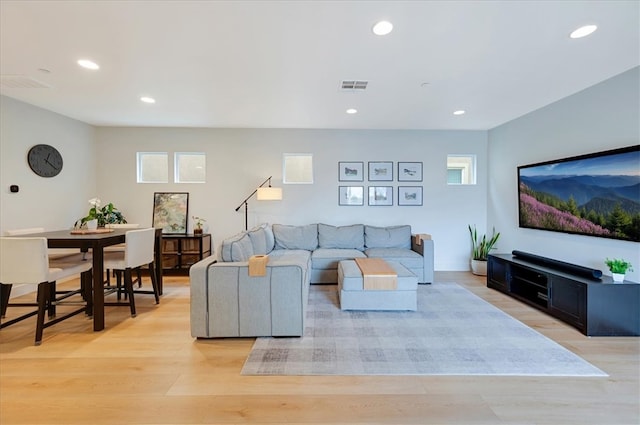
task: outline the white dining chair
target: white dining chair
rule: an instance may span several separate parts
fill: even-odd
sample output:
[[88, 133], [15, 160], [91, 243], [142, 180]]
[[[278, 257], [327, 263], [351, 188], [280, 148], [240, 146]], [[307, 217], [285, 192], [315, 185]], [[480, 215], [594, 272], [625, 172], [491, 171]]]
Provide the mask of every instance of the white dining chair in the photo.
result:
[[[140, 224], [136, 223], [110, 223], [105, 225], [105, 228], [112, 229], [136, 229], [140, 227]], [[125, 248], [125, 242], [120, 244], [104, 247], [104, 252], [124, 252]], [[111, 275], [112, 271], [108, 269], [105, 269], [106, 275], [105, 285], [111, 286]], [[135, 283], [137, 282], [140, 287], [142, 280], [140, 270], [139, 268], [137, 272], [137, 277]]]
[[[159, 295], [154, 264], [154, 254], [155, 232], [154, 228], [127, 230], [125, 237], [125, 248], [123, 252], [105, 252], [104, 257], [104, 268], [107, 270], [114, 270], [117, 275], [117, 283], [115, 287], [107, 286], [106, 289], [110, 292], [124, 292], [128, 299], [128, 303], [116, 302], [105, 302], [105, 305], [129, 305], [132, 317], [136, 316], [134, 293], [154, 294], [156, 304], [159, 304]], [[133, 283], [132, 272], [146, 265], [149, 267], [149, 274], [152, 285], [152, 290], [133, 290]], [[119, 284], [123, 276], [123, 286]]]
[[[61, 260], [50, 263], [47, 252], [47, 240], [43, 237], [1, 237], [0, 242], [0, 296], [2, 315], [4, 317], [8, 307], [37, 307], [35, 311], [30, 311], [0, 324], [0, 329], [11, 325], [36, 315], [35, 345], [41, 345], [44, 329], [78, 314], [83, 312], [88, 313], [92, 312], [91, 279], [92, 262], [80, 260], [79, 261]], [[37, 298], [36, 303], [10, 303], [8, 295], [13, 284], [32, 285], [37, 286]], [[80, 274], [80, 288], [75, 291], [65, 293], [62, 297], [56, 298], [55, 284], [58, 280], [75, 276]], [[55, 308], [61, 301], [75, 294], [80, 294], [83, 299], [81, 306], [61, 315], [57, 315]], [[45, 316], [48, 310], [50, 319], [45, 322]]]
[[[83, 260], [92, 260], [88, 256], [87, 252], [83, 252], [76, 248], [48, 248], [47, 252], [50, 263], [52, 262], [61, 261], [68, 263]], [[7, 236], [15, 236], [35, 234], [45, 232], [44, 227], [33, 227], [31, 228], [27, 228], [11, 229], [6, 231]], [[56, 298], [62, 295], [75, 292], [76, 291], [58, 291], [55, 282], [52, 287], [52, 291], [56, 294]], [[55, 315], [55, 303], [49, 307], [51, 315]], [[8, 299], [10, 296], [10, 288], [5, 295]], [[2, 317], [4, 317], [4, 312], [2, 312]]]
[[[60, 259], [65, 257], [77, 255], [80, 251], [79, 249], [71, 248], [52, 248], [48, 250], [48, 255], [50, 260]], [[33, 227], [31, 228], [27, 228], [11, 229], [6, 231], [6, 236], [14, 236], [25, 235], [29, 234], [42, 233], [46, 230], [42, 227]]]

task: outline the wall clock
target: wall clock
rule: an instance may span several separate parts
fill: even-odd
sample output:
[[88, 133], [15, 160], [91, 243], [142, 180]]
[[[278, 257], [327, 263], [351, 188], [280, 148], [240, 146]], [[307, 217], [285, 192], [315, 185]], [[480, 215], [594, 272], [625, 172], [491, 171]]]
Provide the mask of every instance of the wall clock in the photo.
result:
[[44, 144], [38, 144], [31, 148], [28, 153], [28, 163], [33, 172], [42, 177], [53, 177], [59, 174], [63, 167], [63, 158], [58, 150], [52, 146]]

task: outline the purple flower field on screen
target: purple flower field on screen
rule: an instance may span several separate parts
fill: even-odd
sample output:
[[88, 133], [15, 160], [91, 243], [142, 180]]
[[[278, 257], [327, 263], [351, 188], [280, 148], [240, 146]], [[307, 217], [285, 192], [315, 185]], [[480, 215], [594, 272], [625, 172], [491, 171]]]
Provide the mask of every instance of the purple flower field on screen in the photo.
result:
[[522, 192], [520, 195], [521, 207], [520, 211], [522, 224], [528, 227], [542, 228], [567, 232], [574, 232], [605, 236], [611, 235], [610, 231], [587, 220], [575, 216], [568, 212], [561, 211], [538, 201], [533, 197]]

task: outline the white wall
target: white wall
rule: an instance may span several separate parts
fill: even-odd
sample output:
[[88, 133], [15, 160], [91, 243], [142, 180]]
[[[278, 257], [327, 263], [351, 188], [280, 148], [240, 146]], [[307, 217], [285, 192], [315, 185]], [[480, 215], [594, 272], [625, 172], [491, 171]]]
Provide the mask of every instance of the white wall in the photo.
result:
[[489, 152], [488, 223], [501, 231], [500, 252], [510, 252], [515, 249], [602, 270], [606, 274], [610, 274], [603, 262], [606, 257], [625, 258], [634, 265], [635, 272], [627, 275], [627, 279], [640, 283], [640, 243], [518, 228], [517, 189], [517, 166], [639, 144], [640, 137], [640, 68], [635, 68], [620, 75], [489, 131]]
[[[482, 231], [486, 222], [487, 176], [487, 131], [400, 131], [263, 129], [114, 128], [97, 128], [97, 153], [99, 160], [97, 171], [98, 196], [105, 202], [113, 202], [130, 221], [150, 226], [152, 218], [153, 192], [190, 192], [189, 214], [204, 217], [218, 247], [221, 240], [244, 229], [244, 211], [233, 211], [262, 181], [273, 174], [273, 185], [283, 187], [283, 202], [258, 202], [253, 197], [249, 204], [249, 228], [262, 222], [293, 224], [321, 222], [337, 225], [359, 223], [379, 225], [410, 224], [414, 232], [431, 233], [435, 241], [435, 268], [441, 270], [468, 270], [470, 245], [467, 225], [476, 223]], [[338, 181], [338, 161], [364, 161], [394, 161], [394, 182], [382, 184], [394, 186], [394, 204], [397, 204], [397, 185], [423, 185], [424, 201], [421, 207], [402, 207], [338, 206], [338, 186], [350, 184]], [[175, 151], [204, 151], [207, 157], [207, 184], [136, 184], [136, 151], [167, 151], [171, 158]], [[314, 160], [314, 185], [282, 185], [282, 153], [312, 153]], [[447, 186], [446, 181], [446, 154], [476, 154], [478, 166], [478, 184], [474, 186]], [[397, 182], [397, 161], [423, 161], [424, 182], [414, 184]], [[365, 181], [353, 185], [369, 186], [375, 184]]]
[[[87, 202], [95, 192], [96, 182], [94, 169], [95, 161], [94, 128], [86, 124], [16, 100], [5, 96], [0, 97], [0, 235], [9, 229], [31, 227], [43, 227], [48, 230], [56, 230], [70, 228], [76, 220], [87, 213], [89, 206]], [[63, 156], [64, 166], [60, 174], [52, 178], [43, 178], [32, 172], [27, 161], [28, 150], [35, 144], [49, 144], [57, 148]], [[20, 187], [19, 193], [10, 193], [9, 186], [14, 184]]]
[[[469, 243], [466, 225], [475, 223], [482, 233], [493, 226], [503, 233], [497, 251], [506, 252], [517, 249], [604, 270], [604, 257], [624, 257], [634, 262], [635, 270], [628, 278], [640, 282], [640, 244], [635, 243], [518, 228], [516, 166], [637, 144], [640, 139], [640, 70], [635, 69], [489, 131], [403, 131], [259, 129], [98, 128], [0, 95], [0, 233], [12, 228], [42, 226], [48, 229], [69, 228], [76, 219], [87, 213], [89, 198], [97, 196], [118, 206], [131, 222], [151, 225], [153, 195], [155, 191], [190, 191], [190, 214], [204, 216], [216, 242], [241, 230], [244, 225], [244, 214], [233, 210], [265, 178], [273, 174], [273, 185], [281, 185], [282, 153], [313, 153], [315, 185], [285, 185], [283, 202], [250, 202], [250, 227], [263, 221], [296, 224], [323, 222], [337, 225], [358, 222], [380, 225], [410, 223], [416, 232], [431, 233], [436, 241], [436, 270], [468, 270]], [[337, 187], [348, 183], [338, 182], [337, 161], [380, 161], [394, 161], [394, 171], [398, 161], [422, 161], [424, 165], [424, 205], [420, 207], [338, 207]], [[203, 151], [207, 153], [207, 184], [136, 184], [136, 151]], [[63, 173], [52, 179], [39, 178], [29, 169], [26, 159], [28, 148], [37, 143], [50, 143], [61, 151], [65, 162]], [[446, 186], [446, 154], [476, 154], [478, 159], [478, 184], [474, 186]], [[10, 184], [18, 184], [22, 190], [16, 194], [8, 193]], [[400, 184], [395, 180], [391, 184], [395, 189]]]

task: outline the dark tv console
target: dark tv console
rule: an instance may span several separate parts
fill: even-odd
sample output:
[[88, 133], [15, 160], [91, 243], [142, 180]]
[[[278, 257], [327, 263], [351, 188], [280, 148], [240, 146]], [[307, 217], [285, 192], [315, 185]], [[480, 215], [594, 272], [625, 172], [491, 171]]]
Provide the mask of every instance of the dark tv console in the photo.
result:
[[514, 250], [513, 254], [497, 254], [489, 256], [487, 268], [487, 286], [507, 294], [525, 303], [543, 311], [573, 326], [587, 336], [640, 336], [640, 284], [628, 282], [614, 284], [611, 276], [602, 276], [600, 271], [586, 268]]

